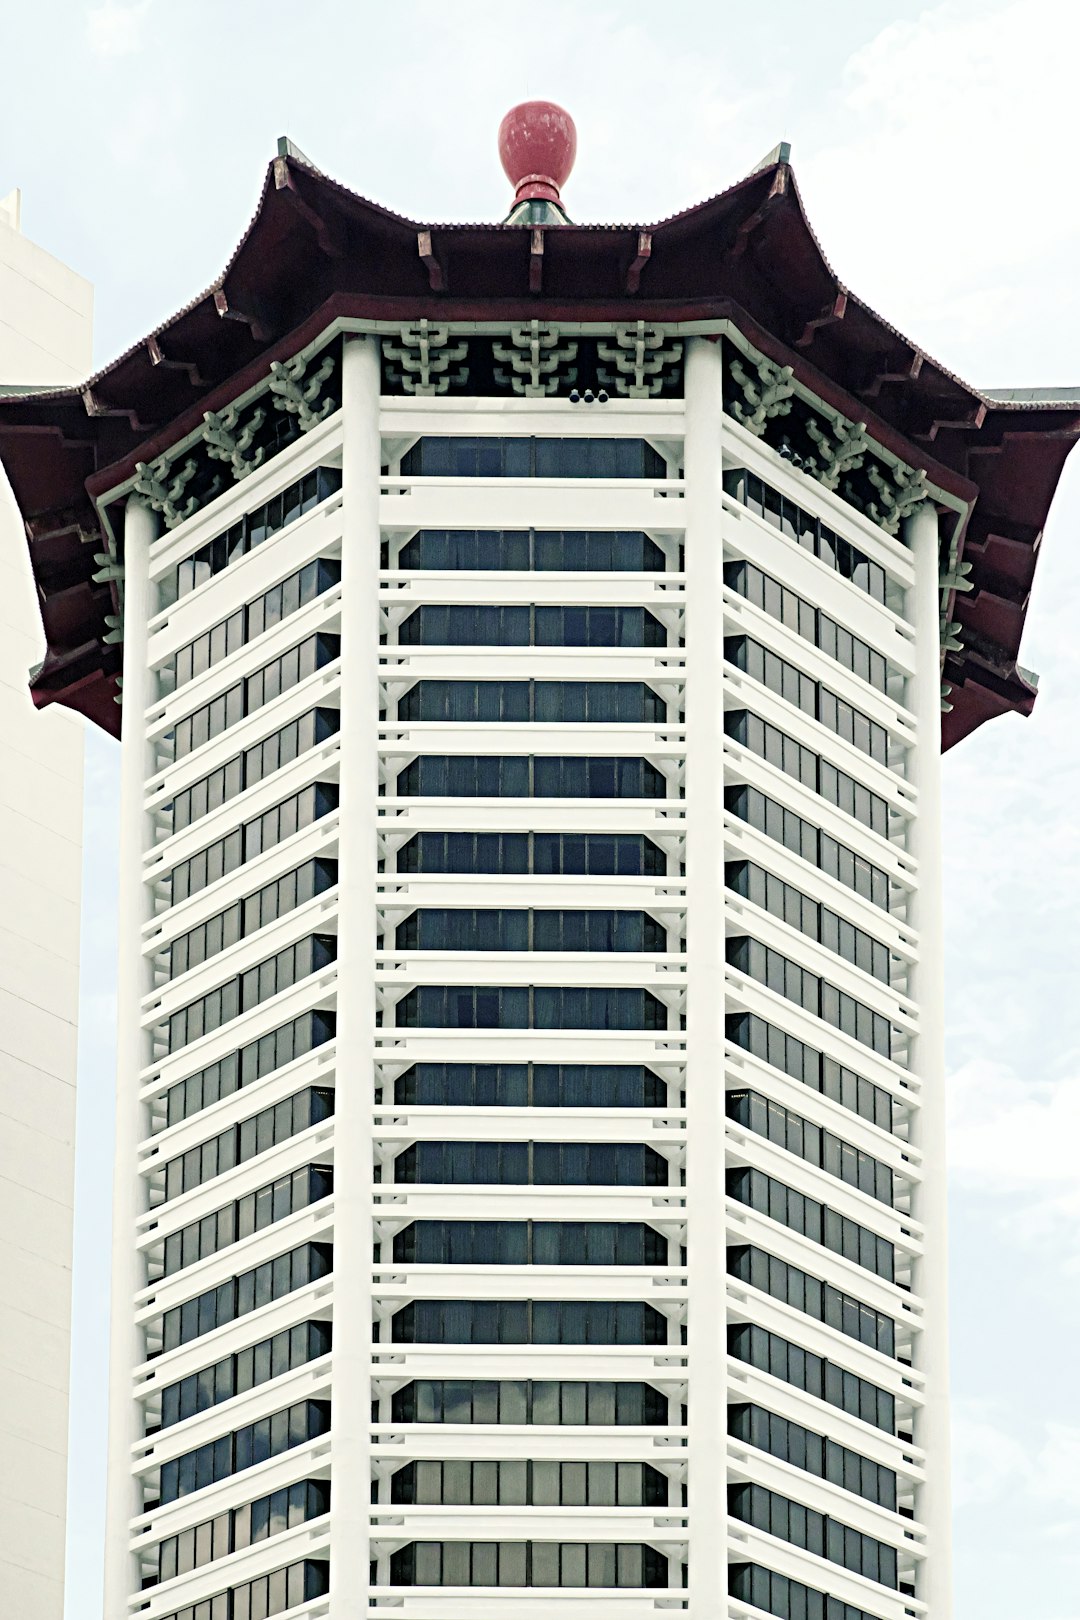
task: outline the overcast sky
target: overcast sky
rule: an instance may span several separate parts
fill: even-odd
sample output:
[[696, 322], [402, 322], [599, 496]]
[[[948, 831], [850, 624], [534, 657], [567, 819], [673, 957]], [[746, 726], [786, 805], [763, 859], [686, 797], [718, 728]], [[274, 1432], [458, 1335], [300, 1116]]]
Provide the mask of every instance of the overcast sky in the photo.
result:
[[[285, 132], [325, 170], [361, 193], [419, 220], [497, 219], [509, 200], [494, 148], [502, 112], [530, 94], [563, 102], [577, 121], [580, 157], [565, 200], [576, 219], [650, 222], [725, 188], [785, 138], [810, 218], [837, 273], [885, 317], [966, 379], [989, 386], [1080, 385], [1077, 267], [1080, 236], [1074, 168], [1078, 11], [1064, 0], [918, 5], [876, 0], [624, 3], [343, 3], [339, 0], [142, 0], [138, 3], [0, 5], [0, 193], [22, 186], [24, 231], [96, 284], [96, 364], [101, 365], [203, 289], [221, 269], [250, 218], [276, 137]], [[1043, 677], [1035, 718], [997, 720], [947, 757], [946, 796], [957, 1620], [1080, 1620], [1080, 1190], [1080, 955], [1074, 918], [1080, 893], [1078, 682], [1080, 459], [1066, 473], [1044, 542], [1022, 658]], [[112, 1093], [116, 749], [95, 734], [88, 747], [87, 848], [68, 1620], [99, 1620]]]

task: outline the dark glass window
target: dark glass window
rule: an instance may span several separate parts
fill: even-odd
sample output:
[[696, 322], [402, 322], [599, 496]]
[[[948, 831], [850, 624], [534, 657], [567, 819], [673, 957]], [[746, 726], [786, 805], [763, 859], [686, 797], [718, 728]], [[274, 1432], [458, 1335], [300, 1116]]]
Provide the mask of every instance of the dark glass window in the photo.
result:
[[333, 1189], [332, 1167], [312, 1165], [299, 1168], [182, 1228], [165, 1239], [163, 1275], [167, 1277], [330, 1195]]
[[414, 477], [547, 478], [664, 479], [667, 475], [666, 461], [644, 440], [624, 438], [508, 438], [457, 436], [451, 437], [426, 436], [418, 440], [401, 458], [401, 475]]
[[667, 930], [649, 914], [641, 911], [583, 910], [523, 910], [455, 908], [427, 908], [415, 910], [396, 928], [396, 950], [446, 951], [631, 952], [662, 952], [668, 949]]
[[665, 1426], [669, 1422], [670, 1402], [666, 1395], [647, 1383], [604, 1381], [498, 1380], [419, 1380], [414, 1380], [394, 1393], [392, 1400], [393, 1423], [492, 1424], [564, 1426]]
[[516, 1505], [604, 1507], [667, 1507], [670, 1500], [668, 1477], [644, 1462], [505, 1460], [481, 1461], [424, 1459], [406, 1464], [391, 1477], [391, 1503], [406, 1505]]
[[745, 469], [731, 469], [724, 472], [723, 485], [727, 493], [816, 556], [828, 566], [881, 603], [886, 602], [887, 578], [883, 568], [869, 559], [862, 551], [840, 537], [812, 514], [800, 508]]
[[757, 1485], [741, 1484], [728, 1486], [728, 1507], [732, 1517], [838, 1564], [866, 1578], [895, 1589], [898, 1583], [896, 1550], [873, 1538]]
[[336, 1030], [336, 1012], [315, 1011], [304, 1014], [273, 1030], [173, 1085], [165, 1094], [166, 1127], [176, 1124], [332, 1039]]
[[727, 961], [738, 970], [885, 1057], [891, 1057], [891, 1025], [888, 1019], [771, 948], [747, 936], [728, 938], [726, 945]]
[[248, 1581], [163, 1617], [162, 1620], [262, 1620], [327, 1594], [329, 1587], [329, 1562], [313, 1559], [298, 1562]]
[[413, 761], [398, 774], [395, 790], [398, 796], [664, 799], [669, 795], [664, 774], [646, 760], [632, 757], [464, 756], [423, 755]]
[[741, 1563], [729, 1565], [729, 1593], [734, 1597], [782, 1620], [875, 1620], [874, 1616], [837, 1598], [758, 1565]]
[[340, 636], [318, 633], [307, 638], [175, 724], [174, 730], [175, 760], [179, 761], [302, 681], [337, 658], [340, 652]]
[[307, 977], [320, 971], [336, 959], [337, 936], [311, 935], [287, 947], [172, 1014], [168, 1021], [168, 1052], [173, 1053]]
[[755, 1247], [743, 1245], [728, 1248], [728, 1272], [739, 1280], [789, 1304], [794, 1308], [887, 1356], [895, 1356], [895, 1322], [890, 1318], [818, 1279]]
[[395, 1022], [398, 1027], [469, 1028], [666, 1029], [669, 1021], [667, 1007], [648, 991], [626, 988], [541, 986], [535, 987], [456, 986], [422, 985], [408, 992], [397, 1004]]
[[734, 710], [724, 713], [725, 734], [882, 837], [887, 839], [889, 830], [889, 809], [887, 801], [826, 760], [750, 711]]
[[733, 1168], [726, 1171], [726, 1189], [731, 1197], [887, 1280], [894, 1281], [894, 1252], [892, 1244], [872, 1231], [757, 1169]]
[[244, 556], [267, 538], [341, 489], [342, 475], [340, 468], [320, 467], [306, 474], [297, 482], [245, 516], [179, 564], [173, 581], [162, 587], [162, 607], [185, 595]]
[[332, 1346], [332, 1324], [327, 1321], [305, 1321], [225, 1357], [215, 1363], [165, 1387], [161, 1395], [161, 1427], [166, 1428], [219, 1404], [328, 1353]]
[[860, 969], [888, 985], [891, 974], [889, 950], [886, 946], [830, 908], [812, 899], [755, 863], [741, 861], [727, 863], [725, 869], [726, 884], [731, 890], [782, 920]]
[[406, 543], [399, 553], [395, 566], [401, 571], [630, 572], [664, 572], [667, 567], [663, 550], [642, 531], [561, 531], [421, 530]]
[[170, 979], [195, 967], [334, 886], [337, 880], [337, 861], [311, 860], [265, 885], [188, 932], [177, 937], [169, 947]]
[[410, 1066], [395, 1082], [395, 1101], [400, 1104], [461, 1107], [642, 1108], [665, 1107], [668, 1101], [668, 1084], [650, 1070], [634, 1065], [454, 1064], [423, 1063]]
[[164, 881], [170, 889], [171, 904], [177, 904], [236, 870], [250, 860], [337, 809], [339, 791], [337, 782], [320, 783], [310, 785], [264, 812], [246, 821], [200, 852], [175, 866]]
[[893, 1130], [893, 1104], [889, 1093], [837, 1062], [754, 1014], [738, 1013], [726, 1017], [726, 1036], [729, 1041], [886, 1131]]
[[159, 691], [164, 695], [186, 684], [233, 654], [264, 631], [282, 621], [340, 582], [341, 564], [337, 559], [318, 559], [308, 564], [183, 647], [159, 671]]
[[405, 1264], [480, 1265], [667, 1266], [669, 1251], [668, 1239], [652, 1227], [639, 1222], [570, 1221], [419, 1220], [412, 1222], [393, 1239], [393, 1260]]
[[409, 1146], [393, 1161], [393, 1182], [401, 1184], [668, 1186], [669, 1180], [668, 1160], [651, 1148], [635, 1142], [596, 1143], [420, 1141]]
[[177, 792], [172, 802], [172, 833], [183, 830], [337, 733], [339, 729], [340, 715], [337, 709], [316, 708], [298, 717], [214, 770], [188, 787]]
[[574, 1543], [542, 1542], [411, 1542], [391, 1556], [390, 1584], [394, 1586], [567, 1587], [577, 1588], [660, 1587], [668, 1585], [667, 1558], [645, 1544], [600, 1542]]
[[667, 646], [667, 630], [653, 614], [643, 607], [505, 605], [480, 603], [476, 604], [426, 604], [416, 609], [398, 628], [398, 645], [471, 646], [529, 646], [637, 648]]
[[883, 694], [888, 691], [888, 666], [885, 657], [836, 621], [748, 561], [735, 561], [724, 565], [724, 583]]
[[667, 704], [652, 688], [641, 682], [587, 681], [528, 681], [420, 680], [398, 701], [397, 714], [400, 721], [433, 722], [611, 724], [641, 723], [662, 724], [667, 720]]
[[170, 1200], [250, 1159], [331, 1116], [334, 1111], [334, 1090], [310, 1087], [232, 1126], [165, 1163], [163, 1171], [165, 1199]]
[[745, 635], [725, 638], [725, 658], [736, 667], [883, 765], [888, 765], [888, 733], [885, 727], [875, 722], [777, 654], [751, 638]]
[[392, 1338], [394, 1343], [424, 1343], [613, 1344], [662, 1345], [668, 1342], [667, 1318], [646, 1303], [633, 1301], [418, 1300], [401, 1308], [392, 1319]]
[[223, 1512], [215, 1518], [189, 1528], [160, 1542], [156, 1550], [157, 1572], [144, 1586], [170, 1580], [329, 1512], [330, 1490], [329, 1481], [301, 1480], [256, 1500]]
[[833, 1175], [840, 1180], [890, 1207], [894, 1204], [893, 1174], [888, 1166], [829, 1132], [813, 1124], [777, 1102], [752, 1091], [740, 1088], [727, 1091], [725, 1101], [727, 1115], [740, 1124]]
[[189, 1342], [329, 1274], [332, 1269], [332, 1245], [314, 1243], [300, 1246], [235, 1277], [163, 1313], [162, 1348], [166, 1352]]
[[330, 1426], [330, 1404], [324, 1401], [304, 1401], [238, 1429], [189, 1453], [162, 1464], [160, 1500], [163, 1505], [232, 1475], [327, 1432]]
[[895, 1399], [892, 1395], [853, 1373], [804, 1349], [755, 1324], [739, 1323], [728, 1327], [728, 1351], [733, 1357], [801, 1390], [872, 1426], [894, 1435], [896, 1431]]
[[741, 1440], [891, 1511], [897, 1511], [897, 1477], [895, 1472], [850, 1449], [759, 1406], [747, 1404], [728, 1406], [729, 1433]]
[[442, 832], [418, 832], [397, 852], [396, 867], [397, 873], [438, 872], [496, 874], [667, 876], [667, 857], [660, 847], [644, 836], [612, 833]]
[[887, 874], [833, 839], [816, 826], [753, 787], [744, 784], [725, 787], [725, 808], [756, 829], [882, 909], [889, 910], [890, 886]]

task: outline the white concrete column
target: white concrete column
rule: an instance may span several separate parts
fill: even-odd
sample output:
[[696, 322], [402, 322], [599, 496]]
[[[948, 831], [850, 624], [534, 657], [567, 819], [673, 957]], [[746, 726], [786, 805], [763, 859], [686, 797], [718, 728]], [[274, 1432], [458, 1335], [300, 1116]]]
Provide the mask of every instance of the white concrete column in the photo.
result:
[[916, 1418], [914, 1439], [927, 1452], [927, 1482], [919, 1492], [915, 1515], [927, 1525], [928, 1553], [919, 1596], [928, 1604], [929, 1620], [950, 1620], [952, 1612], [946, 1133], [942, 832], [941, 827], [941, 767], [939, 539], [936, 509], [928, 502], [906, 521], [905, 534], [915, 565], [912, 620], [916, 636], [916, 673], [912, 709], [916, 718], [918, 739], [911, 777], [918, 790], [918, 813], [909, 827], [908, 850], [918, 861], [918, 888], [913, 898], [911, 920], [919, 935], [919, 958], [911, 991], [919, 1009], [919, 1033], [912, 1047], [912, 1066], [921, 1083], [922, 1107], [913, 1114], [912, 1140], [923, 1154], [923, 1180], [913, 1200], [913, 1212], [925, 1227], [926, 1251], [912, 1282], [924, 1305], [924, 1329], [915, 1336], [914, 1361], [926, 1380], [926, 1405]]
[[129, 1552], [130, 1520], [143, 1510], [141, 1491], [132, 1475], [132, 1447], [143, 1438], [140, 1408], [133, 1395], [133, 1369], [145, 1360], [144, 1334], [134, 1324], [134, 1295], [146, 1282], [143, 1263], [136, 1249], [136, 1220], [146, 1207], [146, 1186], [137, 1171], [137, 1147], [149, 1133], [147, 1110], [138, 1100], [139, 1073], [149, 1060], [139, 1023], [141, 1002], [151, 983], [142, 950], [142, 930], [151, 913], [151, 894], [143, 878], [143, 858], [149, 836], [144, 794], [147, 775], [146, 712], [151, 698], [148, 662], [148, 621], [152, 612], [149, 576], [150, 546], [157, 532], [157, 518], [133, 495], [127, 501], [124, 524], [124, 631], [121, 766], [117, 1013], [118, 1019], [109, 1394], [109, 1443], [103, 1614], [106, 1620], [125, 1614], [141, 1583], [136, 1560]]
[[689, 1609], [695, 1620], [710, 1620], [726, 1614], [726, 1250], [724, 1215], [724, 910], [723, 811], [722, 414], [722, 363], [720, 343], [692, 337], [687, 342], [685, 395], [686, 647], [687, 954], [687, 1138], [689, 1433]]
[[372, 1109], [374, 1104], [376, 825], [378, 778], [378, 611], [380, 446], [379, 427], [380, 366], [377, 339], [361, 336], [344, 339], [343, 398], [344, 403], [341, 730], [337, 1064], [336, 1069], [333, 1377], [332, 1390], [332, 1506], [330, 1596], [334, 1620], [359, 1620], [368, 1613], [370, 1492], [372, 1204]]

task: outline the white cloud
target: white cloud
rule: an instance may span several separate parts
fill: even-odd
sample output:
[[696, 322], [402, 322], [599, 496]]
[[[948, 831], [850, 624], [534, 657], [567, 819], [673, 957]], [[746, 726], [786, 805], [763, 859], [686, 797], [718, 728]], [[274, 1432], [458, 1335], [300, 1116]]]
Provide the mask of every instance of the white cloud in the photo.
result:
[[143, 24], [152, 0], [135, 0], [135, 3], [125, 4], [120, 0], [105, 0], [102, 4], [91, 8], [86, 15], [87, 37], [91, 51], [96, 55], [104, 57], [116, 57], [137, 53], [142, 47]]
[[1025, 1081], [1005, 1065], [985, 1060], [972, 1060], [951, 1076], [948, 1083], [950, 1167], [954, 1175], [969, 1183], [986, 1185], [1002, 1191], [1056, 1184], [1076, 1185], [1080, 1140], [1080, 1078]]
[[[1019, 266], [1036, 266], [1048, 278], [1063, 261], [1065, 245], [1077, 237], [1076, 211], [1063, 200], [1062, 181], [1074, 140], [1074, 63], [1080, 39], [1080, 13], [1070, 0], [1012, 0], [995, 6], [980, 0], [953, 0], [889, 26], [847, 60], [833, 141], [799, 166], [814, 221], [839, 274], [874, 305], [930, 344], [954, 367], [968, 351], [987, 363], [988, 333], [997, 330], [1004, 356], [1010, 327], [1018, 339], [1036, 321], [1028, 287], [1014, 295]], [[993, 322], [979, 320], [991, 300]]]

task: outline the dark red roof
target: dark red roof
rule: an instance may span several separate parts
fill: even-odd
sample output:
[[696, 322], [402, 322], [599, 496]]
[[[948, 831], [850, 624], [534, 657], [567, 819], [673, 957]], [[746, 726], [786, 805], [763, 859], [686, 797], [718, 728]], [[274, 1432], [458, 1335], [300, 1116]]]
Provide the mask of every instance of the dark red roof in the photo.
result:
[[975, 588], [954, 601], [964, 649], [946, 661], [954, 708], [942, 718], [946, 747], [1004, 709], [1030, 712], [1035, 691], [1015, 667], [1041, 533], [1065, 457], [1080, 431], [1080, 401], [995, 400], [966, 385], [875, 314], [838, 282], [809, 227], [789, 164], [775, 161], [719, 195], [657, 225], [547, 226], [538, 255], [533, 229], [504, 225], [423, 225], [403, 219], [344, 188], [289, 151], [271, 161], [254, 219], [223, 274], [206, 292], [82, 386], [0, 398], [0, 454], [25, 519], [48, 645], [47, 659], [31, 684], [36, 704], [61, 701], [117, 734], [119, 650], [105, 643], [105, 616], [116, 612], [114, 587], [92, 582], [98, 522], [93, 499], [131, 476], [136, 460], [151, 460], [268, 372], [269, 364], [306, 346], [338, 316], [388, 320], [672, 321], [727, 318], [770, 359], [793, 366], [801, 382], [908, 464], [925, 467], [931, 482], [975, 505], [961, 545]]

